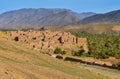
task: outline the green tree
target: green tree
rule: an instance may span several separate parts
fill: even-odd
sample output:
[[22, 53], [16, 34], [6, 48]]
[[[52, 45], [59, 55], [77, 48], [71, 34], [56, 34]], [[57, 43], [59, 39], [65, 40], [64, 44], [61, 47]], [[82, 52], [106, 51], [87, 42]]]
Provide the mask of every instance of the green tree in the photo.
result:
[[91, 34], [93, 33], [89, 34], [91, 33], [79, 32], [74, 32], [76, 33], [72, 33], [74, 34], [78, 37], [86, 37], [88, 41], [88, 46], [89, 52], [88, 53], [90, 54], [87, 54], [95, 58], [97, 58], [104, 59], [112, 56], [113, 57], [120, 58], [120, 33], [116, 35], [117, 34], [112, 32], [108, 32], [101, 34]]

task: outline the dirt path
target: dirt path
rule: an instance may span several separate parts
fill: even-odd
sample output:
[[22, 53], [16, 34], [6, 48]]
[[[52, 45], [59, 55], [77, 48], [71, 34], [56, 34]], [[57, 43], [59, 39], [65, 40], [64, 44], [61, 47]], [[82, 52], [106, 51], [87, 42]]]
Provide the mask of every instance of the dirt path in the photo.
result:
[[116, 70], [102, 67], [92, 65], [78, 64], [76, 65], [79, 66], [81, 68], [87, 69], [88, 70], [92, 72], [94, 72], [98, 74], [102, 74], [102, 75], [110, 77], [112, 79], [120, 79], [120, 70]]

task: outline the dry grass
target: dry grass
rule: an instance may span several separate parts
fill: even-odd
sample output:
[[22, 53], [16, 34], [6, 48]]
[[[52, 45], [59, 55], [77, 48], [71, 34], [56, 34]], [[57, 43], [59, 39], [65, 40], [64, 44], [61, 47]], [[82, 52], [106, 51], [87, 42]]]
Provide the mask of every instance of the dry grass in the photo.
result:
[[29, 49], [25, 47], [26, 46], [12, 41], [6, 40], [0, 40], [0, 79], [109, 79], [109, 78], [102, 75], [97, 74], [93, 72], [91, 72], [85, 69], [81, 69], [81, 68], [75, 66], [68, 62], [64, 62], [60, 60], [56, 59], [53, 58], [35, 51]]
[[113, 27], [112, 30], [115, 31], [120, 31], [120, 25], [117, 25]]
[[99, 34], [107, 32], [116, 31], [120, 31], [120, 25], [116, 24], [95, 24], [93, 25], [84, 25], [74, 26], [70, 26], [56, 27], [46, 27], [46, 29], [54, 31], [64, 31], [75, 32], [84, 31], [88, 33], [95, 33]]

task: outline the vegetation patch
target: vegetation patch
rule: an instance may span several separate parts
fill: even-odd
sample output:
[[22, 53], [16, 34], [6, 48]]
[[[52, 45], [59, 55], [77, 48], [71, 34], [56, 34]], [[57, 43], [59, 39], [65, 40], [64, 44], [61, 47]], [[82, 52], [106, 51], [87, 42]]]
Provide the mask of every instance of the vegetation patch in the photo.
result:
[[66, 53], [66, 51], [61, 49], [60, 47], [56, 47], [55, 51], [54, 49], [54, 54], [58, 54], [65, 55]]

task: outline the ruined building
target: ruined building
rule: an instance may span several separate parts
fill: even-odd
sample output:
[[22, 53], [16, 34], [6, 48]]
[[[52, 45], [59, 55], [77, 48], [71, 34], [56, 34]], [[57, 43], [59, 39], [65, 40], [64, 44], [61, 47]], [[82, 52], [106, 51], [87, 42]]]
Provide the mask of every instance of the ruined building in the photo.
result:
[[61, 32], [55, 31], [57, 32], [53, 32], [46, 30], [48, 31], [38, 31], [31, 30], [27, 31], [11, 31], [6, 33], [13, 39], [13, 40], [24, 43], [33, 49], [39, 51], [46, 51], [53, 52], [57, 46], [58, 47], [59, 47], [63, 49], [64, 50], [73, 50], [77, 49], [81, 46], [83, 46], [83, 48], [87, 51], [88, 51], [87, 44], [87, 39], [85, 38], [77, 38], [69, 32]]

